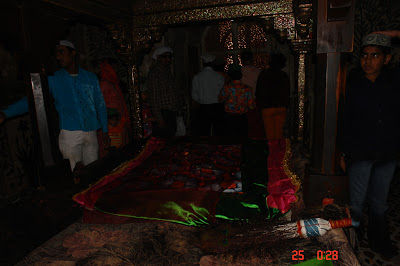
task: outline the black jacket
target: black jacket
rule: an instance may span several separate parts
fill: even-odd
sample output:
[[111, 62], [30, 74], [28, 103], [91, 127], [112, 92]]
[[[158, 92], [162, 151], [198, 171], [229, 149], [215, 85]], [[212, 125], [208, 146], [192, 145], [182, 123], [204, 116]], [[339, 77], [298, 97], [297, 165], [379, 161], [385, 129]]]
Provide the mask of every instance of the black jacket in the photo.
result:
[[343, 117], [343, 125], [341, 126], [340, 139], [340, 149], [344, 152], [348, 152], [357, 156], [373, 159], [379, 157], [392, 157], [400, 151], [400, 69], [396, 69], [388, 70], [384, 69], [374, 83], [364, 77], [364, 72], [360, 71], [351, 74], [347, 83]]

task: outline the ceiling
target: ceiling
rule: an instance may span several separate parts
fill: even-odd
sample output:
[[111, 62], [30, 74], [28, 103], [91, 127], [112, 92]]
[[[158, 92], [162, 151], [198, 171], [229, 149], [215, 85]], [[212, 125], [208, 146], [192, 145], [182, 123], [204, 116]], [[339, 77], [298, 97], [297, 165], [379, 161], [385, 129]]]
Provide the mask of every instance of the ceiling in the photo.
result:
[[54, 8], [64, 9], [73, 13], [91, 17], [109, 23], [129, 23], [134, 16], [150, 14], [155, 14], [165, 12], [181, 10], [192, 10], [200, 7], [202, 8], [231, 5], [236, 5], [242, 3], [257, 3], [277, 1], [280, 0], [271, 0], [263, 1], [259, 0], [254, 1], [248, 0], [147, 0], [143, 1], [133, 0], [38, 0]]
[[137, 1], [121, 0], [41, 0], [42, 4], [46, 5], [47, 9], [56, 11], [57, 14], [62, 16], [64, 15], [71, 19], [71, 16], [78, 17], [82, 16], [89, 17], [96, 20], [103, 21], [107, 23], [129, 23], [130, 19], [132, 15], [132, 3]]

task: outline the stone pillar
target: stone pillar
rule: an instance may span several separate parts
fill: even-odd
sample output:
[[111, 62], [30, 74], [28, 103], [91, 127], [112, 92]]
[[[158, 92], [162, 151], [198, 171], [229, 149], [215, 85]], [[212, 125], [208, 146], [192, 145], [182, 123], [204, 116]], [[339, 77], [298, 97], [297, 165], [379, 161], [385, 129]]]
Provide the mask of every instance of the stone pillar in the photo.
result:
[[295, 123], [297, 126], [296, 139], [301, 142], [303, 142], [307, 147], [310, 142], [310, 121], [312, 121], [312, 113], [310, 110], [310, 85], [311, 85], [309, 81], [311, 77], [310, 73], [312, 71], [310, 62], [311, 52], [313, 48], [313, 43], [314, 43], [312, 39], [298, 39], [292, 41], [291, 44], [295, 53], [296, 63], [296, 74], [297, 72], [296, 80], [297, 98], [295, 102], [297, 103], [296, 110], [294, 111], [296, 115], [296, 119]]
[[142, 138], [143, 136], [142, 110], [141, 106], [140, 97], [140, 92], [138, 66], [135, 64], [131, 64], [128, 69], [129, 73], [129, 97], [130, 103], [131, 119], [131, 123], [133, 131], [133, 136], [135, 139]]
[[321, 97], [315, 104], [315, 108], [316, 112], [320, 112], [318, 122], [314, 126], [315, 140], [313, 148], [313, 162], [304, 181], [304, 198], [307, 205], [314, 205], [321, 206], [322, 199], [326, 197], [334, 198], [338, 204], [348, 203], [348, 183], [347, 176], [343, 175], [338, 167], [336, 146], [339, 97], [340, 93], [344, 91], [345, 69], [341, 57], [341, 52], [351, 52], [353, 47], [354, 11], [354, 0], [333, 1], [327, 0], [318, 0], [317, 48], [318, 74], [316, 75], [317, 83], [316, 90]]
[[302, 142], [307, 148], [311, 148], [309, 146], [311, 136], [310, 133], [310, 121], [312, 121], [312, 113], [310, 110], [310, 86], [311, 70], [310, 57], [314, 47], [314, 41], [312, 31], [312, 10], [313, 8], [312, 1], [303, 0], [296, 2], [294, 7], [295, 17], [295, 24], [296, 36], [290, 43], [295, 54], [297, 75], [296, 77], [297, 91], [297, 104], [295, 113], [297, 117], [295, 124], [297, 124], [297, 130], [296, 135], [297, 141]]
[[121, 58], [126, 64], [128, 67], [129, 90], [130, 115], [133, 134], [133, 138], [137, 139], [143, 137], [142, 109], [141, 104], [139, 74], [139, 67], [144, 54], [150, 52], [152, 45], [156, 42], [160, 42], [164, 28], [154, 26], [143, 28], [145, 27], [135, 28], [133, 21], [131, 25], [115, 24], [111, 24], [107, 26], [119, 46]]

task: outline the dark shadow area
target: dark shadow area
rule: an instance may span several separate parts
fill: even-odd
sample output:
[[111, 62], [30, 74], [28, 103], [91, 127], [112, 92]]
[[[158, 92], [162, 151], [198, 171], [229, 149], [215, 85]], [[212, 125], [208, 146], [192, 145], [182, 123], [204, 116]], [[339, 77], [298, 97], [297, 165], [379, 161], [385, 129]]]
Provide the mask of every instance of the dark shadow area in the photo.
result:
[[43, 178], [48, 181], [46, 187], [36, 189], [32, 188], [23, 191], [16, 200], [6, 206], [2, 206], [0, 210], [2, 213], [0, 221], [0, 239], [2, 248], [0, 251], [0, 265], [13, 265], [19, 261], [32, 250], [43, 243], [81, 217], [82, 213], [82, 209], [73, 203], [72, 198], [74, 187], [71, 174], [66, 165], [62, 163], [48, 168], [44, 171]]
[[30, 252], [73, 223], [80, 220], [84, 209], [72, 200], [73, 195], [88, 187], [93, 182], [95, 182], [118, 166], [123, 162], [128, 160], [134, 157], [145, 143], [145, 141], [139, 141], [134, 144], [128, 145], [119, 150], [111, 150], [106, 157], [100, 160], [96, 161], [82, 169], [79, 175], [81, 182], [76, 185], [73, 181], [73, 176], [70, 170], [68, 161], [59, 161], [56, 165], [44, 168], [42, 176], [42, 187], [25, 189], [14, 201], [0, 207], [1, 214], [0, 223], [0, 265], [12, 265], [20, 261]]

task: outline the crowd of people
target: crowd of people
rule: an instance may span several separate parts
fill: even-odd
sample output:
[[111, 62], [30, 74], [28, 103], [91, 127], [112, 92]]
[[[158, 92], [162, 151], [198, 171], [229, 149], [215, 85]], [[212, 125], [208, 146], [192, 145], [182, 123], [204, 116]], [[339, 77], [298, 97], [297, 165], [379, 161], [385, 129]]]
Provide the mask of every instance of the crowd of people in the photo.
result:
[[[397, 254], [397, 249], [391, 242], [385, 218], [389, 189], [396, 169], [400, 146], [400, 124], [398, 120], [400, 116], [397, 101], [400, 97], [400, 69], [387, 67], [391, 59], [391, 38], [400, 38], [400, 31], [373, 32], [363, 38], [359, 70], [349, 75], [345, 98], [343, 124], [339, 133], [340, 148], [343, 152], [341, 167], [348, 173], [352, 217], [358, 227], [358, 234], [362, 237], [364, 229], [362, 216], [364, 202], [368, 199], [369, 206], [368, 237], [371, 249], [391, 258]], [[203, 70], [194, 76], [192, 83], [192, 134], [199, 136], [233, 136], [245, 138], [242, 150], [243, 156], [243, 189], [256, 195], [262, 193], [255, 188], [247, 187], [245, 176], [265, 186], [268, 182], [267, 158], [268, 154], [268, 140], [283, 138], [283, 130], [289, 102], [290, 84], [288, 76], [283, 70], [287, 59], [280, 53], [271, 54], [268, 69], [261, 70], [256, 67], [251, 52], [246, 51], [240, 56], [242, 65], [230, 64], [227, 72], [222, 71], [215, 62], [215, 55], [206, 54], [201, 56]], [[115, 70], [107, 60], [102, 62], [99, 77], [79, 67], [74, 44], [63, 39], [56, 45], [56, 58], [62, 68], [48, 78], [49, 88], [59, 115], [60, 128], [59, 139], [59, 148], [64, 158], [69, 160], [71, 171], [91, 163], [106, 154], [110, 147], [120, 148], [129, 142], [130, 118]], [[152, 58], [156, 61], [147, 76], [147, 91], [142, 93], [144, 136], [171, 137], [176, 135], [178, 113], [183, 101], [178, 91], [170, 68], [173, 58], [173, 48], [162, 46], [155, 51]], [[6, 119], [28, 112], [28, 102], [26, 97], [0, 112], [0, 125]]]
[[[129, 142], [131, 129], [130, 116], [120, 87], [118, 75], [108, 59], [101, 62], [98, 76], [79, 67], [75, 45], [67, 40], [61, 40], [56, 46], [56, 58], [61, 68], [48, 78], [49, 89], [59, 116], [60, 130], [58, 141], [60, 151], [64, 158], [69, 160], [71, 171], [79, 169], [106, 155], [110, 147], [121, 148]], [[272, 101], [269, 86], [265, 86], [275, 74], [269, 74], [270, 70], [262, 71], [253, 65], [252, 54], [247, 51], [242, 54], [243, 67], [237, 64], [230, 64], [227, 72], [218, 69], [213, 55], [202, 55], [203, 70], [194, 77], [192, 83], [192, 134], [200, 136], [234, 136], [247, 137], [249, 130], [259, 138], [265, 138], [261, 109], [256, 106], [256, 95], [260, 106], [266, 104], [267, 100]], [[176, 135], [178, 113], [183, 101], [178, 91], [170, 68], [173, 58], [173, 49], [166, 46], [157, 48], [152, 57], [155, 62], [147, 75], [147, 90], [142, 92], [142, 108], [144, 136], [171, 137]], [[27, 96], [0, 112], [0, 123], [7, 119], [29, 112]], [[285, 108], [287, 101], [280, 107]], [[257, 84], [257, 80], [264, 81]], [[259, 74], [263, 78], [258, 79]]]
[[[193, 77], [191, 91], [191, 134], [197, 136], [226, 136], [249, 137], [257, 139], [266, 139], [264, 118], [275, 121], [274, 125], [281, 128], [284, 122], [289, 101], [289, 79], [286, 73], [281, 69], [285, 67], [286, 58], [280, 53], [272, 54], [269, 68], [262, 71], [254, 65], [252, 52], [246, 50], [241, 54], [242, 66], [238, 64], [230, 64], [224, 72], [225, 63], [221, 64], [216, 63], [216, 56], [209, 54], [199, 56], [204, 68]], [[177, 89], [170, 67], [173, 61], [173, 49], [166, 46], [161, 46], [152, 54], [155, 63], [148, 73], [147, 80], [147, 88], [144, 99], [149, 99], [143, 103], [143, 112], [145, 131], [151, 130], [153, 136], [162, 137], [171, 137], [176, 135], [177, 129], [177, 116], [183, 100]], [[282, 128], [277, 132], [270, 133], [270, 137], [278, 138], [283, 136]], [[271, 111], [265, 113], [265, 108]]]
[[[254, 61], [253, 54], [247, 50], [240, 55], [242, 66], [238, 64], [231, 64], [227, 66], [227, 72], [223, 72], [219, 70], [219, 64], [214, 64], [215, 56], [207, 54], [201, 56], [202, 61], [204, 68], [201, 72], [194, 76], [192, 83], [192, 97], [193, 117], [192, 121], [193, 135], [208, 136], [227, 136], [248, 137], [256, 139], [266, 139], [266, 134], [263, 116], [268, 116], [269, 121], [276, 120], [277, 115], [263, 112], [264, 109], [273, 110], [279, 109], [283, 111], [280, 121], [284, 121], [289, 101], [290, 87], [288, 75], [281, 69], [285, 67], [286, 58], [280, 53], [272, 54], [268, 68], [262, 71], [254, 65]], [[282, 127], [279, 135], [269, 137], [273, 138], [279, 138], [283, 136]], [[276, 125], [277, 128], [283, 125]]]

